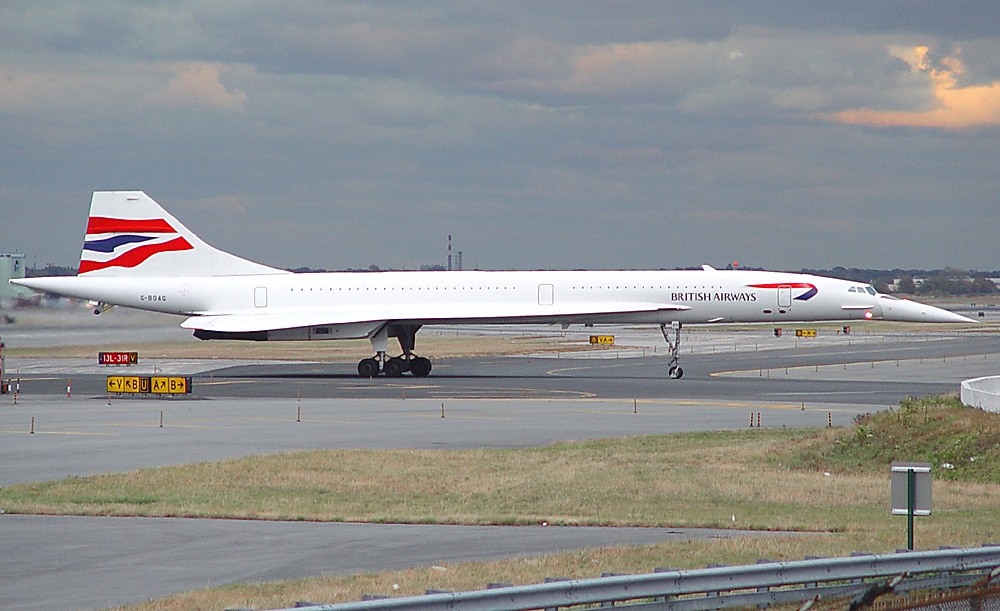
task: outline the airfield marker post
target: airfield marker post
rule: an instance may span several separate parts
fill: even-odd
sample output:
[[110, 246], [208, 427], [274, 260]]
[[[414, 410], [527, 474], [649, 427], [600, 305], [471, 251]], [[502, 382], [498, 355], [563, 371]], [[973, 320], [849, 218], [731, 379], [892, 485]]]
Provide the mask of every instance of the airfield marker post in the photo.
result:
[[915, 499], [916, 477], [915, 471], [911, 469], [907, 471], [907, 518], [908, 526], [907, 549], [912, 551], [914, 547], [914, 521]]
[[892, 462], [890, 476], [891, 515], [907, 515], [907, 550], [914, 550], [914, 515], [931, 515], [931, 463]]

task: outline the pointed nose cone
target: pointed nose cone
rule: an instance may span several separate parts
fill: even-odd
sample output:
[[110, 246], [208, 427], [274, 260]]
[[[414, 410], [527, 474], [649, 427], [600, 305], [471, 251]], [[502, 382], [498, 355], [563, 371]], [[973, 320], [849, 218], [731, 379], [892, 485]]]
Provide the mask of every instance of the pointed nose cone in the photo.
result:
[[953, 323], [975, 323], [976, 321], [959, 314], [940, 308], [905, 299], [898, 299], [880, 295], [879, 303], [882, 310], [883, 320], [910, 322]]

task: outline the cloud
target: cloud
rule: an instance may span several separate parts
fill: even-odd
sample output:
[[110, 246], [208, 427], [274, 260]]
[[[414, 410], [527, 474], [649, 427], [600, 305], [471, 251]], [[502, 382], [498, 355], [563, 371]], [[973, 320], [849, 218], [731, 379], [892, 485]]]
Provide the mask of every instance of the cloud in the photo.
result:
[[[730, 4], [640, 0], [624, 11], [614, 3], [580, 2], [568, 9], [551, 3], [419, 3], [294, 0], [256, 5], [181, 0], [169, 4], [105, 0], [12, 1], [0, 7], [0, 212], [51, 220], [71, 210], [79, 218], [57, 237], [40, 221], [27, 229], [0, 221], [0, 240], [23, 245], [29, 234], [41, 260], [76, 258], [90, 190], [107, 188], [143, 188], [211, 243], [283, 267], [412, 266], [441, 259], [444, 236], [453, 233], [469, 267], [656, 267], [747, 259], [748, 264], [797, 267], [842, 264], [987, 267], [997, 256], [998, 217], [991, 211], [1000, 173], [993, 129], [949, 130], [860, 129], [845, 127], [840, 111], [900, 112], [907, 121], [986, 115], [1000, 69], [1000, 39], [992, 27], [1000, 4], [981, 0], [971, 18], [937, 26], [953, 8], [922, 0], [918, 11], [876, 1], [852, 10], [809, 4], [790, 12], [788, 2]], [[580, 236], [612, 236], [614, 248]], [[963, 53], [938, 52], [960, 45]]]
[[189, 63], [175, 66], [176, 74], [162, 89], [149, 93], [144, 97], [145, 101], [157, 105], [243, 111], [248, 97], [244, 91], [239, 89], [227, 89], [221, 82], [222, 67], [218, 64], [204, 63]]
[[16, 111], [31, 108], [35, 102], [43, 98], [47, 90], [51, 90], [50, 83], [44, 75], [11, 70], [0, 70], [0, 111]]
[[926, 110], [913, 111], [893, 110], [886, 111], [867, 108], [850, 109], [830, 114], [818, 114], [818, 118], [851, 125], [923, 127], [958, 129], [977, 126], [1000, 125], [1000, 81], [994, 81], [987, 85], [971, 85], [963, 87], [958, 85], [958, 77], [965, 72], [965, 67], [957, 56], [944, 57], [934, 66], [927, 46], [891, 49], [892, 54], [908, 64], [912, 73], [924, 77], [933, 100], [934, 107]]

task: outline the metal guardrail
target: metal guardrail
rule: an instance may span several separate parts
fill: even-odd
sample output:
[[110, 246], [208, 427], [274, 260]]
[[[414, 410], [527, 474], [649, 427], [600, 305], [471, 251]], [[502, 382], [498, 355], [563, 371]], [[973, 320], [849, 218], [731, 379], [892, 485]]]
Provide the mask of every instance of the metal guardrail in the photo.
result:
[[597, 605], [608, 607], [625, 602], [641, 611], [706, 611], [726, 608], [787, 603], [822, 598], [856, 596], [872, 588], [874, 581], [906, 575], [893, 591], [902, 592], [917, 589], [962, 587], [983, 577], [982, 572], [1000, 566], [1000, 545], [985, 545], [980, 548], [950, 549], [877, 555], [858, 555], [846, 558], [815, 559], [791, 562], [764, 562], [754, 565], [663, 572], [631, 576], [616, 576], [463, 592], [429, 594], [424, 596], [393, 598], [339, 604], [299, 606], [296, 611], [523, 611], [537, 609], [549, 610], [578, 605]]

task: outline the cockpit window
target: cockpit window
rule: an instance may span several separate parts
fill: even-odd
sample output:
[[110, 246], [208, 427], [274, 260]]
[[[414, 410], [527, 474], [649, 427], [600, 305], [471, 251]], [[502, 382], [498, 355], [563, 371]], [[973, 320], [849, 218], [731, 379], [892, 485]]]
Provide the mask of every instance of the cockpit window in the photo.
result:
[[865, 287], [865, 289], [869, 294], [873, 296], [877, 294], [876, 290], [871, 286], [869, 286]]
[[856, 292], [855, 286], [854, 288], [853, 286], [849, 288], [848, 291], [853, 293]]

